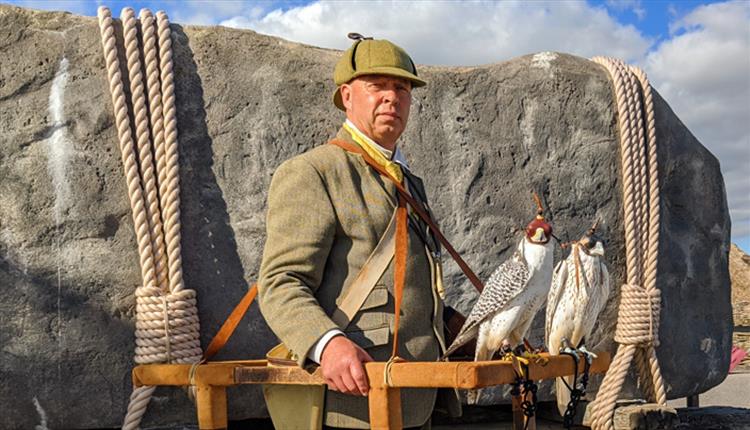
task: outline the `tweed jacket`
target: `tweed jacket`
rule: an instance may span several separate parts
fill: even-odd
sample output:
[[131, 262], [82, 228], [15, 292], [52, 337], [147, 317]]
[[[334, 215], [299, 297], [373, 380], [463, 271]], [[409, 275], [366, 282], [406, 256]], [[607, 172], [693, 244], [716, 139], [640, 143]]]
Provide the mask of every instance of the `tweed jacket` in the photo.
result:
[[[392, 217], [397, 200], [396, 187], [368, 166], [360, 155], [349, 153], [337, 146], [324, 144], [286, 161], [274, 172], [268, 197], [267, 234], [258, 285], [261, 312], [271, 328], [284, 344], [295, 353], [302, 365], [311, 349], [326, 332], [334, 328], [342, 329], [347, 337], [362, 347], [378, 362], [390, 358], [394, 318], [393, 261], [347, 327], [337, 327], [329, 317], [377, 244]], [[434, 287], [435, 270], [429, 259], [424, 224], [410, 213], [407, 270], [403, 294], [399, 332], [399, 356], [410, 361], [435, 361], [445, 347], [443, 337], [442, 303]], [[367, 398], [327, 391], [325, 425], [338, 427], [369, 428]], [[436, 389], [401, 389], [404, 427], [421, 426], [430, 416], [436, 400]], [[421, 179], [411, 176], [412, 193], [425, 194]], [[356, 145], [346, 130], [341, 129], [336, 137]]]

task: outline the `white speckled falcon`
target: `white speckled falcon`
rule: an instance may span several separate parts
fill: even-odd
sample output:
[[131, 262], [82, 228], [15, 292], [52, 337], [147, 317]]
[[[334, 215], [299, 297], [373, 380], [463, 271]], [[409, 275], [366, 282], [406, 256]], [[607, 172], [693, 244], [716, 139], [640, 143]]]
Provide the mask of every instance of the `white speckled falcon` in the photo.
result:
[[[520, 343], [527, 332], [535, 315], [544, 303], [550, 286], [553, 266], [553, 242], [552, 228], [544, 219], [540, 205], [539, 214], [527, 227], [524, 237], [520, 240], [513, 256], [498, 267], [489, 279], [458, 335], [444, 355], [447, 356], [472, 339], [477, 336], [477, 345], [475, 353], [475, 361], [490, 360], [496, 351], [502, 347], [512, 347]], [[470, 404], [476, 401], [476, 393], [471, 390], [467, 396]]]
[[[585, 337], [591, 334], [599, 313], [603, 310], [610, 293], [610, 276], [604, 261], [603, 241], [595, 235], [596, 223], [580, 240], [572, 244], [571, 252], [566, 259], [560, 262], [554, 270], [552, 283], [547, 300], [545, 327], [545, 334], [547, 346], [551, 355], [558, 355], [562, 350], [575, 351], [569, 347], [576, 347], [584, 341]], [[570, 393], [560, 377], [556, 381], [556, 392], [558, 408], [562, 416], [570, 399]], [[573, 377], [568, 375], [565, 380], [571, 387]], [[585, 354], [591, 354], [583, 347], [579, 350]]]

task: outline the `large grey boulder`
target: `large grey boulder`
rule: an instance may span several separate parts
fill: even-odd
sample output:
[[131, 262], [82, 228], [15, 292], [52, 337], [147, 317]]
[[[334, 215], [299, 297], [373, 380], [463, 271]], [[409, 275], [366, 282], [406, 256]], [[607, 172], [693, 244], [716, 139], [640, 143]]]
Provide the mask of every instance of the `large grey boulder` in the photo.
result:
[[[141, 283], [135, 241], [96, 19], [0, 6], [0, 293], [0, 428], [98, 428], [119, 426], [128, 401], [134, 341], [134, 290]], [[425, 179], [432, 204], [446, 234], [482, 279], [507, 257], [534, 208], [528, 194], [534, 189], [542, 195], [559, 236], [576, 239], [596, 217], [603, 221], [602, 233], [608, 241], [608, 263], [618, 286], [623, 282], [624, 253], [617, 125], [611, 86], [604, 69], [584, 59], [564, 54], [542, 53], [487, 66], [468, 68], [420, 67], [430, 85], [415, 92], [410, 123], [401, 143], [415, 171]], [[330, 77], [338, 53], [236, 29], [173, 26], [182, 190], [182, 250], [186, 285], [198, 292], [204, 347], [257, 274], [264, 237], [265, 196], [272, 173], [283, 160], [332, 138], [343, 117], [329, 101], [334, 87]], [[732, 327], [727, 259], [730, 224], [718, 161], [696, 140], [657, 94], [655, 100], [660, 169], [662, 218], [658, 285], [664, 293], [659, 357], [670, 398], [699, 393], [719, 384], [727, 372]], [[259, 358], [276, 342], [254, 306], [219, 358]], [[167, 425], [195, 422], [193, 405], [179, 389], [158, 389], [144, 425]], [[237, 420], [266, 414], [258, 387], [230, 389], [229, 415]], [[454, 264], [446, 263], [449, 303], [468, 313], [475, 295]], [[603, 348], [610, 348], [618, 299], [614, 296], [599, 324]], [[532, 342], [542, 340], [541, 315], [532, 334]]]

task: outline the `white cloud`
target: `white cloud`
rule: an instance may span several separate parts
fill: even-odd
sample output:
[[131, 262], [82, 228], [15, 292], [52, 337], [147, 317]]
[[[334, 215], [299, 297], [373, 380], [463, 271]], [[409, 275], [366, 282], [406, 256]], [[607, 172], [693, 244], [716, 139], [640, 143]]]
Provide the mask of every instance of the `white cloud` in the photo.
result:
[[691, 131], [720, 161], [726, 186], [733, 226], [733, 238], [750, 235], [750, 2], [726, 2], [699, 7], [670, 25], [671, 38], [659, 44], [646, 58], [644, 68], [648, 73], [654, 86]]
[[639, 20], [643, 20], [645, 17], [647, 12], [642, 5], [642, 0], [607, 0], [606, 5], [610, 8], [621, 12], [626, 10], [630, 10], [634, 14], [636, 15]]
[[450, 65], [471, 65], [491, 63], [532, 52], [556, 50], [588, 57], [603, 54], [620, 57], [632, 61], [641, 57], [652, 43], [632, 26], [621, 25], [611, 18], [604, 7], [592, 7], [582, 2], [555, 2], [531, 3], [516, 1], [498, 2], [317, 2], [287, 10], [277, 9], [261, 17], [236, 16], [223, 21], [221, 25], [249, 28], [264, 33], [303, 43], [330, 48], [345, 49], [350, 43], [345, 34], [354, 31], [370, 36], [392, 39], [407, 50], [420, 63]]
[[264, 9], [256, 3], [252, 2], [232, 0], [194, 0], [185, 2], [171, 1], [163, 1], [159, 2], [159, 9], [163, 9], [169, 13], [170, 21], [186, 25], [215, 25], [220, 22], [234, 16], [246, 16], [257, 17], [263, 15]]

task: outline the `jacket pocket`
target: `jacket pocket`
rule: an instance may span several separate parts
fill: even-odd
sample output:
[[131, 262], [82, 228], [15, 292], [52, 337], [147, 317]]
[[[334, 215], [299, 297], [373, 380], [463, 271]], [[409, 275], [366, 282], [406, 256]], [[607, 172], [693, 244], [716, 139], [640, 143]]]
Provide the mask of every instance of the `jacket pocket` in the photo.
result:
[[370, 293], [348, 326], [346, 332], [367, 331], [381, 328], [388, 325], [389, 296], [389, 292], [384, 285], [376, 285]]
[[388, 343], [390, 334], [390, 329], [387, 324], [383, 327], [365, 330], [346, 331], [346, 336], [362, 348], [371, 348], [377, 346], [385, 345]]
[[384, 285], [376, 285], [365, 300], [360, 309], [360, 311], [370, 309], [387, 304], [388, 300], [389, 293], [387, 289]]

